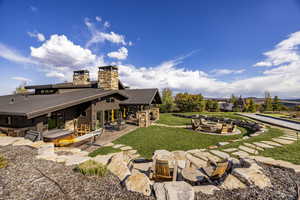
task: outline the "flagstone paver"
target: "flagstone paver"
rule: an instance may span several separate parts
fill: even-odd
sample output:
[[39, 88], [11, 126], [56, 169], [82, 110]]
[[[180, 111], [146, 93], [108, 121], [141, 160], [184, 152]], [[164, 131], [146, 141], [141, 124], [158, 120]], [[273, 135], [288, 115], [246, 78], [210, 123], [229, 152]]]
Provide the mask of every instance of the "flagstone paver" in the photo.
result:
[[107, 147], [108, 147], [116, 145], [113, 143], [108, 143], [102, 146]]
[[120, 148], [126, 146], [122, 144], [117, 144], [112, 147], [114, 148]]
[[250, 155], [246, 152], [242, 151], [238, 151], [231, 154], [237, 156], [239, 157], [242, 158], [248, 157]]
[[271, 141], [260, 141], [260, 142], [270, 145], [278, 147], [281, 147], [282, 145], [278, 143]]
[[216, 150], [210, 150], [211, 153], [223, 159], [229, 159], [230, 157], [230, 155], [224, 152], [223, 152]]
[[285, 145], [294, 143], [294, 141], [281, 139], [279, 138], [272, 138], [272, 140], [281, 144], [284, 144]]
[[132, 147], [128, 146], [123, 147], [119, 148], [123, 151], [132, 150]]
[[260, 151], [264, 151], [264, 149], [256, 145], [248, 143], [244, 143], [242, 144], [253, 149], [259, 150]]
[[228, 149], [224, 149], [221, 151], [230, 152], [238, 151], [238, 149], [236, 148], [226, 148]]
[[258, 151], [254, 149], [241, 145], [240, 144], [239, 149], [240, 149], [248, 153], [253, 154], [258, 154]]
[[297, 138], [287, 137], [288, 136], [283, 136], [278, 138], [283, 139], [285, 139], [295, 141], [297, 141]]
[[275, 148], [273, 146], [263, 143], [257, 142], [252, 143], [254, 144], [265, 149], [270, 148]]
[[207, 164], [207, 162], [202, 159], [201, 159], [190, 154], [186, 154], [188, 155], [186, 156], [188, 160], [189, 162], [190, 160], [190, 163], [198, 168], [205, 167]]
[[196, 157], [197, 157], [205, 161], [207, 161], [209, 159], [215, 162], [221, 161], [220, 160], [220, 158], [216, 156], [215, 156], [212, 154], [208, 152], [199, 152], [192, 155]]

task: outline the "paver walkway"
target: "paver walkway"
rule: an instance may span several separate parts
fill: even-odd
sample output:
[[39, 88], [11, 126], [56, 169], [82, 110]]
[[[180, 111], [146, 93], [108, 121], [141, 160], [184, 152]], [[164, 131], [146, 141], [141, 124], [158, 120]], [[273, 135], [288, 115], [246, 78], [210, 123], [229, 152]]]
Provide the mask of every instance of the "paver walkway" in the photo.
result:
[[282, 120], [268, 117], [266, 116], [262, 116], [250, 113], [240, 113], [238, 114], [252, 119], [254, 119], [263, 122], [278, 126], [287, 128], [292, 129], [298, 131], [300, 131], [300, 124], [295, 123]]

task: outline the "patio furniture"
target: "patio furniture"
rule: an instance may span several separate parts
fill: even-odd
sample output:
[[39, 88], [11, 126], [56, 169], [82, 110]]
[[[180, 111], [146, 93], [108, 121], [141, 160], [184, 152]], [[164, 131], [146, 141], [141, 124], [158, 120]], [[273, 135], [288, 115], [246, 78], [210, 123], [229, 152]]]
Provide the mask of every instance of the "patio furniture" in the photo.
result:
[[63, 140], [69, 140], [74, 138], [73, 131], [61, 129], [51, 129], [53, 130], [46, 131], [42, 133], [43, 137], [43, 140], [46, 142], [53, 142], [55, 146], [60, 146], [60, 141]]
[[166, 160], [162, 160], [154, 159], [153, 162], [153, 166], [155, 167], [152, 167], [153, 172], [152, 177], [156, 182], [165, 181], [176, 181], [177, 177], [177, 164], [175, 164], [173, 170], [169, 167], [169, 162]]
[[76, 131], [76, 136], [81, 136], [86, 134], [90, 132], [91, 132], [90, 125], [88, 124], [79, 124]]
[[207, 163], [207, 167], [201, 169], [204, 173], [204, 177], [206, 178], [208, 182], [212, 183], [215, 180], [221, 179], [226, 173], [229, 168], [229, 161], [226, 159], [222, 161], [216, 163], [210, 160], [209, 159]]

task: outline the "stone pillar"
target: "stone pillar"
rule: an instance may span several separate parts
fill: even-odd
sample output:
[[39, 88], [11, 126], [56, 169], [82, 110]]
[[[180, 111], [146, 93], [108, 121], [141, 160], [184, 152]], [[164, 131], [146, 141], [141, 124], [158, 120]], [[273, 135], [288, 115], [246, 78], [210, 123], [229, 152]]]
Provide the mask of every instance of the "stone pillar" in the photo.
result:
[[119, 85], [118, 68], [115, 66], [102, 66], [104, 67], [99, 67], [98, 76], [98, 88], [105, 90], [117, 90], [119, 89]]
[[159, 120], [160, 116], [160, 111], [158, 107], [155, 107], [151, 108], [150, 112], [152, 113], [153, 117], [155, 120]]
[[139, 127], [149, 127], [150, 125], [150, 114], [149, 110], [144, 110], [146, 111], [139, 111], [137, 114], [138, 123]]

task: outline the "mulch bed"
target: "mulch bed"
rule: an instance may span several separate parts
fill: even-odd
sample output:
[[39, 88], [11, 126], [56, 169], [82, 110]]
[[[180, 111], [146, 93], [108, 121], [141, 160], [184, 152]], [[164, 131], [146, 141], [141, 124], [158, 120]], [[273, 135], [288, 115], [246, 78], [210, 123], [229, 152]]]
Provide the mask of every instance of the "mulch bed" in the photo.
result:
[[264, 173], [269, 177], [273, 186], [272, 188], [261, 189], [255, 186], [251, 186], [245, 189], [225, 190], [216, 191], [213, 195], [206, 195], [202, 193], [196, 193], [196, 199], [199, 200], [203, 199], [208, 200], [215, 200], [219, 199], [226, 200], [281, 200], [298, 200], [296, 186], [295, 181], [300, 187], [300, 174], [297, 174], [290, 170], [286, 169], [269, 166], [259, 163], [260, 166], [264, 169]]
[[102, 199], [119, 200], [132, 199], [154, 199], [154, 197], [146, 197], [141, 194], [128, 191], [119, 184], [118, 178], [111, 174], [104, 177], [89, 177], [73, 171], [73, 167], [67, 167], [62, 164], [44, 160], [35, 159], [37, 152], [36, 150], [29, 147], [21, 146], [16, 147], [10, 146], [0, 147], [0, 153], [7, 159], [9, 163], [7, 167], [3, 169], [0, 169], [0, 200], [19, 200], [24, 199], [33, 200], [49, 200], [53, 199], [58, 200], [69, 200]]

